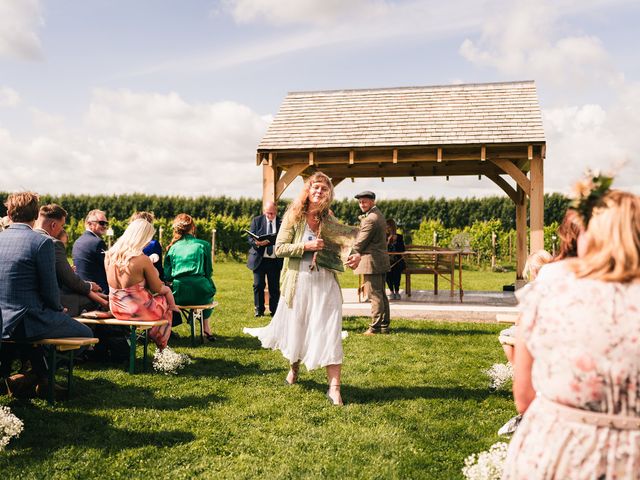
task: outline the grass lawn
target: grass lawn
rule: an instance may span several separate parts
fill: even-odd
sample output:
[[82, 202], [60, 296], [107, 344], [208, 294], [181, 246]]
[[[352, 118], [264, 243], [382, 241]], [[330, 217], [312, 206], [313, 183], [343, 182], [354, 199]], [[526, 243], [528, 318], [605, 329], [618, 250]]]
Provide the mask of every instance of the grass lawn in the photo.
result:
[[[514, 414], [510, 391], [491, 392], [482, 370], [505, 360], [496, 337], [501, 325], [459, 324], [392, 319], [393, 335], [368, 338], [359, 334], [368, 322], [366, 318], [347, 318], [343, 325], [350, 335], [344, 342], [343, 395], [345, 408], [332, 407], [324, 396], [326, 386], [324, 370], [301, 371], [300, 384], [288, 388], [282, 383], [288, 367], [279, 352], [261, 350], [258, 340], [242, 334], [241, 327], [263, 325], [268, 320], [252, 318], [252, 273], [241, 264], [230, 262], [214, 266], [220, 308], [214, 313], [218, 342], [201, 347], [188, 348], [187, 326], [178, 327], [183, 338], [171, 345], [192, 357], [194, 363], [174, 377], [153, 373], [129, 375], [120, 366], [82, 365], [76, 368], [75, 397], [52, 408], [42, 400], [23, 402], [0, 396], [0, 404], [9, 406], [25, 423], [24, 431], [0, 456], [1, 478], [175, 478], [354, 478], [371, 479], [460, 478], [464, 458], [499, 441], [495, 431]], [[483, 284], [500, 285], [514, 281], [512, 272], [508, 281], [489, 273], [481, 273]]]

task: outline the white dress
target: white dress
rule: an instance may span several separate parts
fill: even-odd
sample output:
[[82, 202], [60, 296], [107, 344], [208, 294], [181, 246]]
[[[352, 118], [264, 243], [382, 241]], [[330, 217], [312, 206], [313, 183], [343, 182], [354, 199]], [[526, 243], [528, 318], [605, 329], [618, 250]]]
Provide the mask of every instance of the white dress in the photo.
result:
[[[243, 328], [245, 333], [259, 338], [263, 347], [281, 351], [284, 357], [291, 362], [301, 361], [309, 370], [336, 364], [341, 364], [343, 360], [342, 337], [342, 299], [339, 286], [332, 272], [323, 268], [309, 270], [314, 252], [305, 252], [300, 263], [300, 270], [296, 285], [292, 308], [288, 307], [284, 301], [279, 302], [278, 307], [270, 323], [263, 328]], [[303, 239], [311, 241], [317, 237], [306, 225]]]

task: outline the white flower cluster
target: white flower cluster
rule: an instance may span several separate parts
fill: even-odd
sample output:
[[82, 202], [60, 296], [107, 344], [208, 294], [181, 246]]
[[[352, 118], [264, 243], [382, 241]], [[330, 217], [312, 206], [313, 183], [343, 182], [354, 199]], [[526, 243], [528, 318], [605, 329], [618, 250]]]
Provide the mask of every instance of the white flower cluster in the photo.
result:
[[511, 380], [513, 379], [513, 366], [509, 363], [504, 364], [494, 364], [488, 369], [483, 372], [490, 378], [490, 388], [495, 389], [499, 389], [505, 385]]
[[0, 451], [2, 451], [13, 437], [19, 436], [23, 429], [23, 422], [10, 411], [9, 407], [4, 406], [0, 406]]
[[171, 348], [167, 347], [162, 350], [155, 350], [153, 361], [153, 366], [156, 371], [167, 374], [177, 374], [178, 370], [182, 369], [193, 362], [188, 355], [175, 352]]
[[484, 451], [478, 454], [473, 454], [465, 459], [465, 466], [461, 469], [465, 479], [470, 480], [499, 480], [502, 475], [507, 452], [508, 443], [503, 442], [499, 442], [492, 445], [488, 451]]

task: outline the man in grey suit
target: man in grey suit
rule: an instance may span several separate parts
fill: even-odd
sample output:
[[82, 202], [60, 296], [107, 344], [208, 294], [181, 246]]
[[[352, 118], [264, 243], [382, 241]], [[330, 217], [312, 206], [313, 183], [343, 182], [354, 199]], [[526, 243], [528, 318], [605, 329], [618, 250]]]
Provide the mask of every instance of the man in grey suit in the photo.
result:
[[[59, 291], [56, 278], [54, 246], [51, 239], [33, 231], [32, 227], [38, 215], [38, 195], [31, 192], [22, 192], [10, 195], [5, 203], [12, 225], [0, 235], [0, 308], [3, 320], [2, 338], [10, 340], [36, 340], [44, 338], [92, 337], [90, 328], [74, 320], [65, 313], [60, 303]], [[6, 379], [9, 390], [25, 390], [30, 387], [43, 391], [46, 384], [46, 364], [42, 356], [42, 350], [30, 349], [39, 353], [31, 356], [33, 372], [30, 376], [19, 374]], [[13, 352], [5, 344], [0, 352], [2, 363], [0, 375], [6, 376], [10, 371]]]
[[390, 309], [385, 290], [385, 280], [386, 274], [390, 269], [389, 255], [387, 254], [386, 221], [384, 216], [375, 204], [375, 194], [370, 191], [364, 191], [355, 196], [363, 213], [360, 217], [361, 223], [352, 253], [347, 264], [351, 266], [356, 258], [360, 258], [360, 262], [354, 270], [355, 274], [363, 274], [365, 291], [367, 291], [371, 302], [371, 310], [372, 322], [363, 335], [388, 334], [390, 331]]
[[51, 204], [40, 207], [39, 214], [34, 226], [34, 231], [43, 234], [53, 241], [55, 252], [55, 265], [56, 275], [60, 291], [61, 304], [66, 309], [68, 314], [73, 317], [77, 316], [84, 310], [93, 310], [99, 306], [108, 307], [108, 300], [99, 294], [101, 290], [100, 286], [94, 282], [82, 280], [74, 271], [68, 261], [64, 243], [56, 238], [63, 229], [66, 221], [67, 213], [62, 207], [56, 204]]

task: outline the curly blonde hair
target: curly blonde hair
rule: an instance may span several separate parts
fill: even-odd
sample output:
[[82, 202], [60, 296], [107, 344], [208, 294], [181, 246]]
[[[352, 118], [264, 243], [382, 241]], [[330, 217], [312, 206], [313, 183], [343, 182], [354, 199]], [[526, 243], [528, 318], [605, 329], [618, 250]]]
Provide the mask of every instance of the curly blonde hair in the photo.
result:
[[313, 183], [322, 183], [329, 187], [329, 194], [320, 206], [318, 216], [322, 219], [326, 217], [330, 211], [329, 209], [334, 197], [334, 188], [330, 178], [325, 174], [321, 172], [316, 172], [307, 178], [304, 183], [302, 190], [297, 199], [292, 202], [285, 213], [293, 222], [297, 222], [308, 212], [310, 188]]
[[185, 213], [181, 213], [176, 216], [172, 224], [173, 232], [173, 236], [171, 241], [165, 250], [168, 251], [173, 244], [182, 239], [184, 235], [189, 234], [195, 234], [196, 226], [192, 217]]

